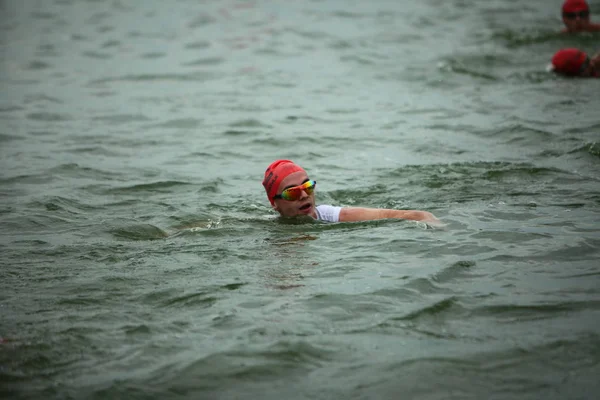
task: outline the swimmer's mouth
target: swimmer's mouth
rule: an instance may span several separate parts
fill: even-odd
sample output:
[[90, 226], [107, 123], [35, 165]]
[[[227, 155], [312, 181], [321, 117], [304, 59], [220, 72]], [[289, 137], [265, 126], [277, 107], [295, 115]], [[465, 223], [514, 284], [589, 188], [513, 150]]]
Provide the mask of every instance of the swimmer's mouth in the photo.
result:
[[312, 206], [310, 205], [312, 204], [308, 203], [304, 205], [299, 208], [299, 210], [304, 211], [310, 208]]

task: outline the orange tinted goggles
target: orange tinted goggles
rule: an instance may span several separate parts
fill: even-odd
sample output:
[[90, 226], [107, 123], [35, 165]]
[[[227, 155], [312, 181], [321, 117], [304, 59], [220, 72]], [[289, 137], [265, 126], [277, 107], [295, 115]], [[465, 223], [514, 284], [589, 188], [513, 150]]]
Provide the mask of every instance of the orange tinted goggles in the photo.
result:
[[563, 12], [562, 14], [564, 18], [569, 19], [574, 19], [578, 17], [581, 19], [589, 18], [590, 14], [589, 10], [581, 10], [583, 11], [573, 12]]
[[288, 201], [292, 201], [299, 200], [302, 196], [302, 191], [306, 192], [307, 195], [311, 195], [314, 191], [316, 183], [316, 181], [309, 180], [301, 185], [293, 187], [286, 189], [280, 194], [275, 195], [274, 199], [280, 198]]

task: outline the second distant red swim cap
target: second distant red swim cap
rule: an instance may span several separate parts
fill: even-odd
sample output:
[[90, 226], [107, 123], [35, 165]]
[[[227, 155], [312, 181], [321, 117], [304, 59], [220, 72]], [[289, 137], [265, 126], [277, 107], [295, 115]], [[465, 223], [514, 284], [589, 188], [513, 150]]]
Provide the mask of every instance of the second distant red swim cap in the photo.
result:
[[561, 73], [566, 75], [575, 76], [580, 74], [582, 65], [583, 65], [587, 57], [587, 53], [575, 48], [568, 48], [566, 49], [562, 49], [555, 53], [552, 59], [552, 64], [555, 72]]
[[568, 12], [589, 11], [589, 7], [586, 1], [584, 0], [567, 0], [563, 3], [562, 10], [563, 13]]
[[277, 193], [280, 184], [287, 176], [295, 172], [302, 171], [305, 170], [290, 160], [276, 160], [267, 167], [262, 184], [263, 184], [269, 200], [272, 205], [274, 204], [274, 197]]

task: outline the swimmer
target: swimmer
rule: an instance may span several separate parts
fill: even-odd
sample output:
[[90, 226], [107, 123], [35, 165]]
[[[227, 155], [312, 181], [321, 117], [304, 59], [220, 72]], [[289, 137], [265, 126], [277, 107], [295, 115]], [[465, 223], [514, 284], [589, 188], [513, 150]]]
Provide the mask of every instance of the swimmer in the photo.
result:
[[588, 32], [595, 32], [600, 31], [600, 24], [592, 23], [590, 20], [590, 8], [585, 0], [567, 0], [563, 3], [562, 10], [562, 19], [565, 26], [562, 32], [565, 33]]
[[590, 58], [585, 52], [575, 48], [566, 48], [558, 51], [553, 55], [551, 67], [552, 71], [562, 75], [576, 77], [585, 77], [600, 78], [600, 52]]
[[346, 222], [376, 220], [394, 218], [418, 221], [440, 226], [441, 222], [432, 214], [427, 211], [382, 209], [355, 207], [339, 207], [328, 205], [315, 205], [315, 191], [316, 181], [310, 179], [305, 170], [301, 167], [289, 160], [277, 160], [270, 165], [265, 172], [264, 179], [262, 183], [272, 207], [283, 217], [309, 216], [319, 221], [332, 222]]

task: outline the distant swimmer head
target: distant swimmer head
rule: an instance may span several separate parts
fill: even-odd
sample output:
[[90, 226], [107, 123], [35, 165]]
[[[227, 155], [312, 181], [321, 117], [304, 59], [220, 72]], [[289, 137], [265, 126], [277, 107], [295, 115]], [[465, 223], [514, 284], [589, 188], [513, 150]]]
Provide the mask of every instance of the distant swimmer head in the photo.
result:
[[289, 160], [276, 160], [267, 167], [262, 184], [264, 187], [270, 202], [273, 206], [281, 182], [288, 176], [293, 173], [302, 171], [304, 173], [304, 169], [293, 162]]
[[575, 48], [565, 48], [567, 49], [562, 49], [555, 53], [552, 59], [552, 68], [554, 72], [569, 76], [586, 76], [585, 74], [590, 62], [589, 58], [585, 52]]
[[589, 11], [589, 6], [585, 0], [567, 0], [563, 3], [562, 10], [563, 13], [568, 12]]
[[567, 0], [563, 3], [562, 10], [562, 19], [568, 31], [577, 31], [586, 30], [586, 26], [590, 23], [590, 10], [586, 0]]

